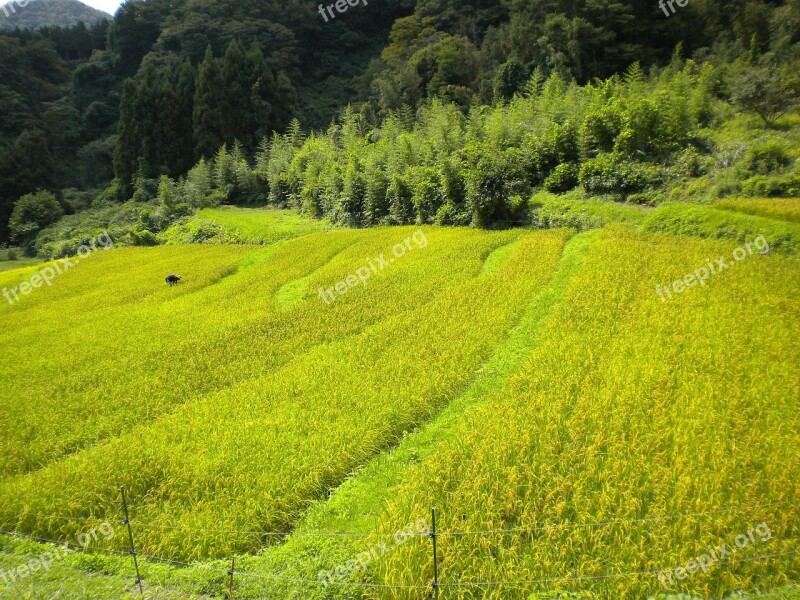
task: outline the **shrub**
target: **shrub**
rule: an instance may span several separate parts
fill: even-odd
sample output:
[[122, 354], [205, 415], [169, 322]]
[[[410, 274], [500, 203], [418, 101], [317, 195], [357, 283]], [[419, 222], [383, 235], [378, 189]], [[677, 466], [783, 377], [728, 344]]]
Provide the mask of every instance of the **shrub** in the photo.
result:
[[387, 192], [387, 197], [389, 201], [390, 211], [390, 219], [393, 224], [408, 224], [412, 222], [413, 209], [412, 192], [405, 178], [396, 174], [392, 176]]
[[622, 130], [624, 119], [622, 113], [614, 106], [604, 106], [604, 107], [590, 111], [584, 119], [579, 132], [581, 149], [585, 157], [594, 157], [600, 152], [612, 152], [616, 138]]
[[344, 174], [342, 190], [339, 196], [339, 200], [338, 205], [332, 216], [333, 220], [353, 226], [360, 226], [363, 222], [363, 215], [366, 191], [366, 182], [355, 161], [351, 161]]
[[544, 181], [544, 187], [547, 191], [555, 193], [563, 193], [575, 188], [578, 184], [579, 168], [575, 165], [571, 163], [562, 163], [556, 167]]
[[389, 211], [389, 206], [387, 200], [387, 193], [389, 184], [385, 169], [375, 167], [369, 170], [366, 174], [366, 188], [364, 202], [364, 224], [368, 226], [378, 224], [387, 218]]
[[201, 158], [199, 162], [189, 171], [183, 185], [183, 192], [187, 202], [194, 208], [202, 208], [216, 206], [222, 201], [222, 194], [212, 194], [214, 186], [213, 177], [211, 166], [207, 163], [205, 159]]
[[579, 180], [587, 193], [594, 194], [620, 194], [625, 197], [631, 194], [644, 191], [663, 183], [663, 174], [658, 166], [625, 160], [619, 153], [601, 153], [596, 157], [585, 162], [580, 169]]
[[511, 198], [515, 195], [528, 196], [530, 192], [530, 185], [523, 168], [522, 153], [519, 149], [511, 148], [499, 154], [490, 152], [483, 148], [472, 147], [471, 152], [477, 151], [477, 159], [473, 167], [467, 171], [467, 201], [473, 224], [479, 227], [486, 227], [495, 222], [506, 223], [514, 222], [522, 217], [518, 210], [521, 207], [512, 205]]
[[787, 167], [791, 164], [792, 160], [781, 143], [771, 142], [751, 148], [745, 157], [743, 167], [746, 173], [753, 175], [770, 175], [782, 172]]
[[571, 228], [581, 231], [600, 228], [611, 222], [621, 222], [637, 224], [642, 220], [644, 214], [642, 210], [637, 207], [622, 205], [610, 201], [595, 199], [584, 199], [576, 192], [565, 195], [553, 195], [545, 192], [534, 195], [529, 202], [532, 208], [531, 221], [533, 226], [541, 229], [556, 228]]
[[29, 252], [38, 233], [45, 227], [59, 220], [63, 215], [63, 210], [53, 194], [45, 191], [40, 191], [35, 193], [22, 196], [15, 204], [9, 222], [9, 227], [12, 241], [16, 241]]
[[627, 197], [627, 201], [632, 204], [642, 205], [655, 206], [664, 202], [666, 198], [664, 193], [660, 191], [652, 191], [648, 192], [640, 192], [632, 194]]
[[800, 195], [800, 174], [793, 174], [781, 177], [770, 177], [762, 175], [758, 175], [745, 180], [742, 184], [741, 189], [743, 194], [749, 197], [795, 197]]
[[705, 206], [675, 203], [662, 206], [648, 214], [643, 223], [641, 229], [644, 233], [666, 232], [676, 235], [686, 235], [714, 239], [722, 239], [743, 243], [763, 234], [769, 242], [771, 250], [781, 253], [796, 255], [800, 250], [800, 224], [779, 221], [759, 216], [753, 216]]
[[409, 170], [409, 178], [412, 188], [412, 201], [415, 211], [415, 222], [419, 224], [428, 224], [434, 222], [438, 209], [444, 204], [441, 195], [441, 183], [439, 176], [438, 169], [434, 167], [414, 167]]
[[135, 231], [131, 233], [131, 243], [136, 246], [157, 246], [160, 242], [154, 233], [148, 230], [143, 230], [141, 231]]
[[466, 182], [463, 165], [457, 156], [452, 156], [443, 160], [439, 165], [440, 194], [444, 203], [437, 211], [435, 222], [444, 225], [468, 225], [470, 218], [466, 205]]
[[707, 173], [713, 163], [713, 159], [709, 157], [703, 156], [693, 147], [689, 147], [680, 154], [675, 164], [674, 171], [678, 174], [685, 177], [699, 177]]
[[738, 74], [732, 83], [732, 95], [731, 99], [735, 105], [745, 111], [759, 115], [768, 127], [772, 127], [779, 118], [794, 109], [798, 100], [798, 90], [791, 78], [784, 70], [780, 70], [773, 65], [760, 65], [745, 69]]

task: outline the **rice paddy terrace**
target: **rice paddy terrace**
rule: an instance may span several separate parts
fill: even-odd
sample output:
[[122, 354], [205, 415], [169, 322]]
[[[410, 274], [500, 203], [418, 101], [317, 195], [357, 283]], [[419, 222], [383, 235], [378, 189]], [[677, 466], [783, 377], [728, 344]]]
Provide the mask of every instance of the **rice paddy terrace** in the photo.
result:
[[[732, 591], [772, 590], [765, 598], [800, 597], [793, 584], [800, 574], [800, 266], [796, 257], [798, 204], [740, 201], [682, 217], [673, 211], [581, 233], [568, 229], [494, 231], [429, 226], [344, 230], [282, 222], [259, 243], [254, 213], [225, 213], [221, 227], [240, 231], [239, 242], [99, 250], [46, 285], [0, 307], [0, 528], [0, 597], [138, 597], [120, 495], [124, 485], [145, 593], [150, 598], [224, 598], [228, 592], [230, 561], [235, 558], [234, 598], [429, 598], [433, 592], [432, 507], [436, 507], [437, 577], [439, 598], [576, 598], [719, 597]], [[17, 568], [66, 542], [75, 550], [24, 576]], [[44, 266], [0, 270], [0, 288], [17, 288]], [[714, 234], [729, 213], [742, 237]], [[730, 265], [701, 278], [720, 256]], [[184, 278], [173, 288], [163, 282], [169, 272]], [[693, 230], [669, 232], [678, 217]], [[770, 252], [753, 241], [762, 229]], [[96, 535], [107, 522], [114, 535]]]

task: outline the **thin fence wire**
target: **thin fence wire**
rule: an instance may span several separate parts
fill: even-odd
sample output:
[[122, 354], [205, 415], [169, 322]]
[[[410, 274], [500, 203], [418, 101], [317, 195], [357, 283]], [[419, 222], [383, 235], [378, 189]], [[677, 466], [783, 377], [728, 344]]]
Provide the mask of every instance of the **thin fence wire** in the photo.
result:
[[[800, 502], [787, 501], [726, 507], [710, 510], [631, 519], [618, 519], [596, 522], [568, 523], [531, 527], [442, 532], [438, 532], [437, 536], [493, 535], [499, 533], [519, 533], [566, 528], [599, 527], [620, 524], [642, 523], [711, 515], [784, 506], [798, 506]], [[439, 588], [456, 588], [501, 586], [516, 587], [560, 582], [598, 580], [656, 575], [661, 571], [654, 569], [633, 571], [579, 575], [567, 575], [525, 580], [440, 581]], [[197, 531], [254, 535], [332, 537], [356, 537], [360, 538], [393, 537], [397, 534], [387, 534], [344, 532], [287, 532], [247, 531], [224, 529], [201, 529]], [[299, 578], [237, 570], [235, 575], [253, 579], [282, 583], [320, 586], [324, 583], [319, 580]], [[136, 554], [152, 564], [167, 564], [182, 568], [199, 568], [228, 575], [227, 567], [203, 563], [191, 563], [144, 554]], [[430, 585], [408, 585], [349, 581], [345, 582], [326, 581], [324, 585], [378, 589], [431, 589]], [[716, 563], [734, 564], [763, 561], [779, 558], [798, 555], [800, 550], [759, 555], [754, 557], [720, 559]], [[84, 547], [77, 545], [69, 548], [74, 552], [107, 554], [114, 556], [127, 556], [130, 552], [99, 547], [95, 544], [88, 544]], [[0, 528], [0, 534], [64, 547], [66, 542], [40, 536], [34, 536]], [[71, 521], [109, 520], [96, 516], [80, 517], [34, 514], [38, 518]], [[163, 529], [182, 529], [178, 527], [141, 523], [131, 519], [140, 528]], [[403, 535], [410, 538], [416, 537], [427, 538], [430, 534], [404, 531]]]
[[[705, 516], [783, 506], [800, 506], [800, 500], [768, 503], [732, 506], [703, 511], [670, 514], [647, 517], [576, 523], [562, 523], [525, 527], [503, 528], [457, 531], [443, 531], [438, 533], [439, 537], [452, 536], [487, 535], [502, 533], [520, 533], [551, 530], [602, 527], [613, 525], [664, 521], [693, 517]], [[140, 528], [162, 530], [183, 530], [187, 529], [207, 533], [220, 533], [261, 536], [290, 537], [350, 537], [373, 538], [393, 538], [396, 534], [389, 533], [385, 534], [373, 532], [307, 531], [298, 530], [292, 531], [242, 530], [223, 528], [203, 528], [174, 526], [141, 522], [134, 517], [130, 522]], [[37, 518], [73, 521], [92, 520], [108, 520], [108, 517], [73, 517], [58, 515], [33, 514]], [[402, 532], [406, 537], [429, 537], [425, 532]]]

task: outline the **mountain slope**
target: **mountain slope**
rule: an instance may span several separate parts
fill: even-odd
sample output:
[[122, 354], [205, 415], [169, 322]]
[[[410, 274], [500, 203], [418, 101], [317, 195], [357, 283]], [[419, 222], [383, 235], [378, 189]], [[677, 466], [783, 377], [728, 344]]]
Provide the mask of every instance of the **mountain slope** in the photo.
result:
[[0, 11], [3, 18], [0, 21], [0, 29], [12, 30], [16, 28], [25, 29], [39, 29], [45, 27], [70, 27], [81, 22], [90, 25], [113, 17], [107, 13], [88, 6], [77, 0], [33, 0], [22, 7], [17, 1], [4, 4]]

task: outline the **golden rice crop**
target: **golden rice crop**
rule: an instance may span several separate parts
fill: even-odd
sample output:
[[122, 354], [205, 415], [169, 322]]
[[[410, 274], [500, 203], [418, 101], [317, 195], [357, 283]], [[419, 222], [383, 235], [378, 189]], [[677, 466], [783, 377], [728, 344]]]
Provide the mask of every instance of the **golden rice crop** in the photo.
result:
[[[271, 539], [228, 532], [287, 529], [308, 503], [342, 481], [348, 473], [416, 425], [426, 420], [463, 387], [524, 309], [526, 299], [549, 279], [566, 237], [566, 233], [480, 232], [425, 227], [428, 247], [414, 250], [363, 286], [327, 306], [316, 296], [318, 287], [328, 287], [415, 231], [411, 227], [311, 235], [282, 245], [260, 261], [248, 253], [216, 283], [170, 298], [168, 289], [141, 292], [108, 274], [106, 284], [116, 281], [115, 298], [135, 298], [96, 316], [82, 331], [131, 332], [133, 339], [105, 358], [91, 369], [78, 360], [68, 362], [78, 372], [64, 375], [68, 384], [59, 401], [68, 411], [52, 401], [27, 420], [29, 443], [19, 448], [3, 440], [18, 463], [7, 463], [7, 476], [0, 484], [0, 524], [36, 534], [69, 535], [81, 529], [82, 523], [50, 520], [46, 515], [111, 516], [119, 513], [118, 484], [129, 486], [139, 543], [144, 552], [192, 558], [256, 549]], [[274, 299], [280, 290], [299, 278], [306, 281], [300, 303], [288, 309]], [[514, 244], [504, 261], [484, 271], [484, 262], [496, 249]], [[130, 251], [132, 259], [146, 260], [149, 251]], [[163, 328], [171, 330], [156, 342], [149, 339]], [[38, 372], [39, 390], [46, 389], [45, 375]], [[93, 390], [100, 398], [83, 409]], [[114, 344], [106, 339], [99, 346], [109, 352]], [[38, 459], [44, 467], [26, 474], [34, 464]], [[107, 271], [120, 266], [108, 259]]]
[[[771, 540], [741, 549], [735, 557], [671, 586], [671, 590], [718, 598], [726, 590], [776, 586], [796, 578], [800, 572], [800, 424], [797, 417], [800, 385], [800, 274], [796, 260], [757, 255], [664, 303], [655, 292], [655, 286], [671, 282], [705, 264], [707, 257], [730, 256], [734, 244], [662, 236], [642, 236], [617, 228], [604, 231], [546, 328], [544, 344], [532, 354], [523, 372], [471, 414], [431, 457], [410, 468], [386, 512], [380, 534], [392, 533], [437, 509], [442, 598], [524, 598], [553, 590], [580, 591], [582, 598], [645, 598], [662, 590], [656, 572], [688, 565], [688, 561], [764, 522], [772, 532]], [[388, 586], [427, 586], [433, 574], [430, 541], [422, 539], [404, 545], [377, 563], [375, 583]], [[421, 598], [422, 591], [399, 588], [368, 588], [364, 598]]]
[[[343, 277], [329, 261], [336, 256], [347, 262], [385, 251], [404, 231], [365, 236], [355, 232], [311, 236], [267, 251], [241, 247], [165, 247], [147, 250], [124, 249], [91, 257], [48, 288], [37, 291], [0, 314], [9, 351], [3, 355], [8, 418], [1, 423], [2, 473], [23, 473], [123, 431], [126, 427], [148, 422], [186, 400], [271, 371], [306, 349], [356, 332], [385, 316], [388, 309], [369, 286], [356, 295], [342, 298], [325, 313], [318, 298], [291, 311], [280, 310], [274, 297], [286, 283], [316, 272], [327, 284]], [[388, 272], [381, 287], [389, 300], [404, 287], [416, 302], [424, 302], [467, 274], [470, 267], [453, 265], [453, 259], [472, 236], [455, 236], [442, 229], [441, 244]], [[418, 277], [406, 283], [403, 279], [411, 265], [441, 279], [442, 286], [426, 286]], [[185, 278], [180, 287], [169, 289], [163, 282], [164, 273], [179, 271]], [[506, 238], [489, 236], [475, 251], [486, 252]], [[13, 398], [23, 396], [29, 406], [26, 411], [12, 411]]]
[[715, 207], [753, 215], [762, 216], [782, 220], [796, 222], [800, 222], [800, 199], [768, 198], [742, 198], [740, 199], [725, 199], [715, 202]]

